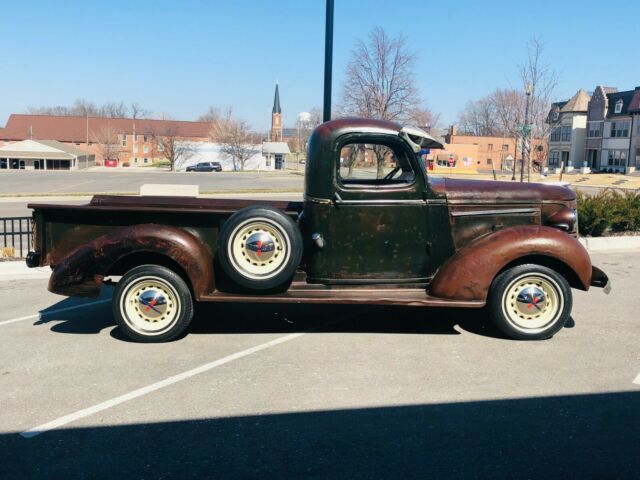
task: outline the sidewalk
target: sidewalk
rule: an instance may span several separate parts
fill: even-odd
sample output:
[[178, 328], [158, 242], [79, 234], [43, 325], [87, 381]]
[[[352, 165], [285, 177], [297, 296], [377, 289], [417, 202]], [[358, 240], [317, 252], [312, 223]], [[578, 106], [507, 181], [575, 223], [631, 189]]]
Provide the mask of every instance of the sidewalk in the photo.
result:
[[48, 279], [51, 273], [51, 269], [48, 267], [42, 267], [29, 269], [23, 259], [19, 261], [0, 261], [0, 282], [18, 280]]

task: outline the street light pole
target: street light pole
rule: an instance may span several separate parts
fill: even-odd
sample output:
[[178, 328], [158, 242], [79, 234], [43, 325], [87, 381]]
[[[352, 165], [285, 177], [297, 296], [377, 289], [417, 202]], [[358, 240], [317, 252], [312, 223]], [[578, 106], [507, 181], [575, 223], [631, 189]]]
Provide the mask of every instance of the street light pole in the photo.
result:
[[525, 120], [522, 131], [522, 139], [521, 160], [521, 164], [520, 181], [522, 184], [524, 177], [524, 165], [527, 139], [529, 135], [529, 105], [531, 93], [531, 85], [527, 83], [526, 88], [525, 86], [526, 99]]
[[324, 83], [324, 98], [323, 121], [325, 122], [331, 120], [331, 107], [332, 85], [332, 68], [333, 46], [333, 34], [334, 12], [334, 0], [327, 0], [326, 5], [326, 18], [325, 41], [325, 60]]

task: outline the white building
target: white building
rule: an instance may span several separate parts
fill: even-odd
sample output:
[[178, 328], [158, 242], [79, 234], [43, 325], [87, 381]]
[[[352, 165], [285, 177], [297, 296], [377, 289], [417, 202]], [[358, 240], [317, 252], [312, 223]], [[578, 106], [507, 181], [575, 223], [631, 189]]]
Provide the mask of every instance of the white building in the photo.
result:
[[[240, 170], [241, 166], [237, 164], [235, 166], [232, 157], [222, 151], [222, 147], [220, 144], [211, 142], [188, 142], [189, 152], [176, 162], [176, 171], [185, 171], [188, 166], [195, 165], [202, 162], [217, 162], [221, 164], [223, 171], [233, 171]], [[244, 166], [244, 170], [265, 171], [270, 171], [284, 168], [284, 159], [286, 155], [290, 153], [289, 149], [286, 143], [280, 142], [265, 142], [262, 144], [253, 145], [254, 154], [247, 160]]]
[[73, 170], [91, 167], [95, 165], [95, 156], [70, 145], [53, 140], [23, 140], [0, 147], [0, 169], [47, 170]]

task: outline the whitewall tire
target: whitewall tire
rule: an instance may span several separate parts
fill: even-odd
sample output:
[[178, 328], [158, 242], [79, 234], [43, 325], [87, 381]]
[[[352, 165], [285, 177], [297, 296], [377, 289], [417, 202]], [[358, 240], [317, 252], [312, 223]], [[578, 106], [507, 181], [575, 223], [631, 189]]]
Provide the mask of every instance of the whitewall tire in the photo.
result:
[[113, 314], [117, 324], [126, 335], [133, 340], [146, 343], [171, 341], [177, 338], [188, 328], [193, 316], [193, 302], [191, 293], [186, 283], [179, 275], [167, 268], [155, 265], [144, 265], [135, 268], [126, 273], [118, 283], [114, 292], [112, 303]]

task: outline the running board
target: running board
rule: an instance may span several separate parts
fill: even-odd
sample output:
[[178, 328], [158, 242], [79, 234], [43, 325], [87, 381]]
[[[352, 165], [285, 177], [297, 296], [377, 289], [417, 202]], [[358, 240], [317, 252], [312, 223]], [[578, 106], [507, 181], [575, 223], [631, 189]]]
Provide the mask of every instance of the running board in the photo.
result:
[[442, 299], [430, 296], [422, 289], [400, 288], [383, 288], [379, 289], [351, 288], [330, 289], [324, 288], [316, 289], [308, 288], [292, 288], [283, 293], [263, 295], [255, 295], [232, 293], [214, 292], [201, 297], [199, 301], [208, 302], [264, 303], [326, 304], [381, 305], [412, 306], [416, 307], [482, 308], [486, 303], [482, 301], [463, 301]]

